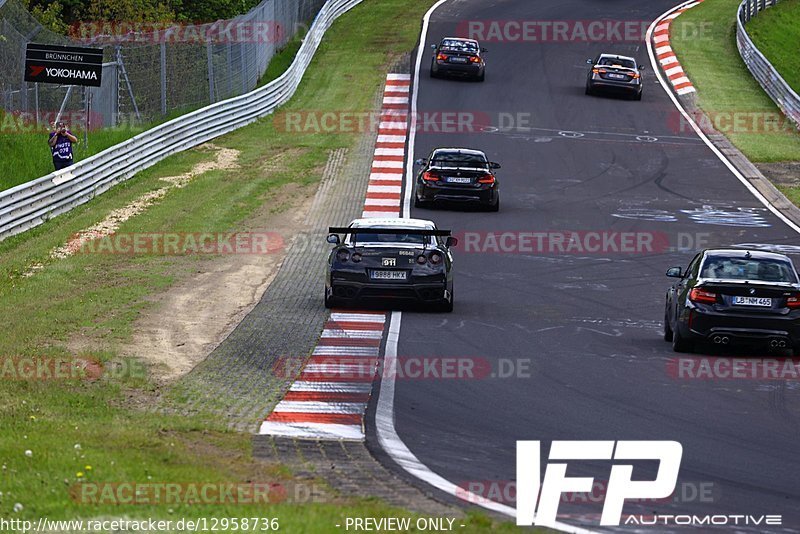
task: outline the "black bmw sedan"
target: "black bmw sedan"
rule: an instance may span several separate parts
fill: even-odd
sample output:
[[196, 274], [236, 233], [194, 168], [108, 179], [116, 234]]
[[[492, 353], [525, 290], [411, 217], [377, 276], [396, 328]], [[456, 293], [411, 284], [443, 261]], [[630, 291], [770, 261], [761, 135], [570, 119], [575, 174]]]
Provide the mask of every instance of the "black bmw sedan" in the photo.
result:
[[671, 267], [666, 274], [678, 280], [667, 290], [664, 323], [664, 339], [671, 342], [675, 352], [691, 352], [697, 343], [702, 341], [721, 346], [739, 344], [754, 345], [774, 349], [788, 348], [800, 352], [800, 281], [792, 261], [785, 255], [771, 252], [731, 249], [707, 249], [697, 254], [684, 271], [679, 267]]
[[462, 148], [437, 148], [432, 151], [427, 159], [418, 159], [415, 164], [422, 167], [417, 177], [414, 206], [418, 208], [430, 207], [443, 202], [478, 205], [490, 211], [499, 211], [500, 203], [499, 183], [494, 171], [500, 168], [500, 164], [489, 161], [485, 153], [478, 150]]

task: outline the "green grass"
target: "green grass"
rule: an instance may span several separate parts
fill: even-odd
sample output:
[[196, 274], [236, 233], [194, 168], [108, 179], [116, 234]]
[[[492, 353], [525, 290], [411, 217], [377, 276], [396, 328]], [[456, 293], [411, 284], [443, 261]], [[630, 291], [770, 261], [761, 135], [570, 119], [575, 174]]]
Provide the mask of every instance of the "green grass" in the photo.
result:
[[[70, 497], [69, 489], [79, 482], [285, 482], [291, 475], [285, 468], [260, 464], [250, 456], [250, 436], [229, 431], [223, 419], [179, 415], [182, 406], [142, 372], [131, 376], [104, 376], [96, 380], [13, 380], [4, 374], [0, 380], [0, 464], [0, 516], [26, 519], [126, 516], [177, 519], [184, 517], [278, 517], [285, 532], [342, 532], [335, 525], [348, 516], [386, 517], [408, 515], [372, 499], [353, 501], [334, 500], [312, 505], [264, 504], [243, 506], [223, 505], [81, 505]], [[19, 236], [0, 242], [0, 363], [6, 364], [12, 356], [46, 357], [68, 360], [80, 355], [104, 362], [123, 361], [120, 347], [130, 339], [133, 321], [150, 306], [155, 295], [201, 269], [210, 256], [104, 255], [79, 254], [63, 260], [49, 260], [49, 252], [78, 231], [102, 219], [110, 210], [126, 205], [143, 194], [163, 186], [161, 177], [177, 175], [212, 157], [206, 149], [197, 148], [172, 156], [87, 204]], [[157, 204], [121, 225], [119, 232], [202, 232], [247, 228], [254, 214], [267, 209], [277, 212], [287, 209], [285, 185], [316, 185], [331, 150], [357, 145], [359, 133], [301, 134], [282, 132], [271, 116], [213, 142], [217, 145], [241, 150], [238, 170], [206, 172], [181, 189], [173, 189]], [[361, 4], [333, 26], [287, 110], [370, 110], [390, 64], [414, 46], [421, 16], [431, 2], [415, 0], [384, 0]], [[462, 532], [517, 531], [511, 523], [500, 526], [482, 515], [472, 515]], [[78, 355], [70, 352], [70, 341], [78, 333], [85, 342]], [[20, 276], [34, 263], [43, 263], [44, 269], [31, 277]], [[176, 411], [151, 411], [157, 397]], [[15, 513], [16, 502], [24, 507]]]
[[[688, 76], [697, 89], [698, 105], [712, 117], [727, 117], [734, 113], [758, 117], [771, 116], [780, 116], [780, 111], [750, 74], [738, 53], [735, 38], [736, 12], [741, 0], [707, 0], [677, 18], [673, 24], [671, 44]], [[776, 132], [754, 131], [745, 127], [732, 131], [723, 132], [751, 161], [760, 163], [800, 160], [800, 135], [786, 126]], [[797, 54], [795, 46], [786, 52]], [[698, 38], [697, 28], [704, 28]]]
[[[7, 189], [53, 172], [52, 156], [48, 142], [48, 134], [47, 125], [43, 125], [37, 130], [35, 125], [23, 123], [18, 116], [7, 114], [0, 110], [0, 180], [0, 190]], [[73, 147], [74, 161], [85, 159], [144, 131], [146, 127], [127, 127], [100, 129], [88, 133], [88, 146], [83, 141], [82, 128], [78, 125], [70, 125], [70, 128], [79, 139], [79, 143]]]
[[798, 48], [800, 41], [800, 0], [783, 0], [775, 7], [764, 10], [749, 23], [746, 28], [754, 43], [796, 92], [800, 93], [800, 56]]

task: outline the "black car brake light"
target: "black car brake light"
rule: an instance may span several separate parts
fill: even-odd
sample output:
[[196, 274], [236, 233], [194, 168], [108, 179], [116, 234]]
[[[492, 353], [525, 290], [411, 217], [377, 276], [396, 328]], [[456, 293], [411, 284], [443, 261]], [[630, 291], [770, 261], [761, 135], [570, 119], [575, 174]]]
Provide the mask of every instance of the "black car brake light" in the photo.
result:
[[438, 252], [434, 251], [429, 256], [429, 260], [431, 264], [436, 265], [440, 264], [442, 262], [443, 258], [442, 254]]
[[347, 262], [350, 256], [350, 253], [346, 250], [342, 249], [337, 252], [336, 257], [338, 261], [343, 262]]
[[449, 57], [445, 54], [439, 53], [436, 59], [439, 61], [446, 61], [448, 58]]
[[496, 180], [494, 175], [486, 173], [485, 175], [478, 179], [478, 183], [487, 184], [491, 184], [495, 183]]
[[477, 56], [471, 56], [470, 58], [470, 62], [475, 63], [480, 63], [481, 61], [479, 57]]
[[439, 181], [440, 177], [436, 174], [430, 171], [428, 171], [423, 174], [423, 180], [428, 181]]
[[359, 253], [353, 253], [351, 257], [351, 259], [354, 263], [358, 263], [362, 261], [362, 255]]
[[424, 265], [426, 262], [427, 264], [428, 258], [423, 254], [421, 254], [417, 256], [416, 260], [417, 264], [422, 265]]
[[787, 298], [786, 304], [787, 308], [792, 309], [800, 309], [800, 293], [795, 293]]
[[704, 290], [704, 289], [695, 287], [690, 292], [689, 297], [689, 301], [709, 304], [715, 304], [717, 300], [717, 295], [716, 293]]

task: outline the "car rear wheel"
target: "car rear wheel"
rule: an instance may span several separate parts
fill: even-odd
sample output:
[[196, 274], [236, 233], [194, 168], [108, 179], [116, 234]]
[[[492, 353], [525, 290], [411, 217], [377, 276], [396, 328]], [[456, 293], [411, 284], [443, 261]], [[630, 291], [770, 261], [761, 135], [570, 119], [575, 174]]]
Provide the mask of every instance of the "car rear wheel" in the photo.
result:
[[673, 339], [673, 332], [670, 325], [668, 315], [666, 311], [665, 311], [663, 327], [663, 337], [664, 341], [671, 342]]
[[585, 94], [590, 96], [594, 94], [594, 92], [592, 88], [588, 85], [587, 85], [585, 89]]
[[453, 292], [451, 289], [449, 293], [451, 298], [442, 300], [437, 307], [439, 312], [451, 313], [454, 308], [454, 297]]
[[485, 80], [485, 72], [483, 72], [477, 76], [477, 81], [480, 82], [484, 82]]
[[642, 99], [642, 92], [638, 92], [634, 97], [634, 100], [639, 101], [643, 100]]
[[679, 329], [677, 328], [673, 331], [672, 340], [672, 347], [674, 352], [683, 353], [689, 353], [693, 352], [694, 345], [691, 341], [684, 338], [680, 333]]
[[494, 204], [490, 204], [488, 208], [489, 213], [490, 212], [499, 212], [500, 206], [500, 199], [498, 198]]
[[422, 209], [426, 209], [430, 207], [431, 203], [426, 201], [421, 201], [416, 195], [414, 198], [414, 207], [417, 208]]
[[329, 297], [329, 292], [327, 287], [325, 287], [324, 298], [324, 304], [326, 309], [330, 309], [336, 307], [337, 303], [334, 297]]

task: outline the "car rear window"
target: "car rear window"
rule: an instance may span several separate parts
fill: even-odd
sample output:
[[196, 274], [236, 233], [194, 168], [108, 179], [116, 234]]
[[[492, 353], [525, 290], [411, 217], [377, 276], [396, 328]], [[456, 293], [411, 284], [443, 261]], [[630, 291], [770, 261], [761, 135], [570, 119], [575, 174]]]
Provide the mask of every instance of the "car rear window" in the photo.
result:
[[611, 66], [618, 65], [626, 68], [635, 69], [636, 65], [634, 61], [624, 59], [610, 58], [601, 58], [599, 65], [606, 66]]
[[474, 154], [468, 154], [453, 152], [438, 152], [433, 155], [431, 162], [432, 165], [445, 166], [457, 166], [472, 167], [477, 166], [481, 167], [486, 166], [487, 160], [484, 155]]
[[468, 41], [450, 40], [446, 40], [448, 39], [442, 41], [440, 48], [452, 50], [459, 50], [464, 51], [475, 52], [479, 49], [477, 43]]
[[390, 244], [398, 243], [409, 244], [417, 244], [421, 245], [431, 238], [427, 236], [419, 235], [413, 235], [401, 233], [369, 234], [355, 233], [355, 241], [359, 244], [364, 244], [375, 243], [379, 244], [383, 243]]
[[738, 280], [752, 280], [770, 282], [782, 282], [797, 283], [797, 278], [794, 270], [790, 262], [775, 259], [730, 257], [711, 256], [707, 258], [701, 270], [701, 276], [705, 278], [712, 278]]

